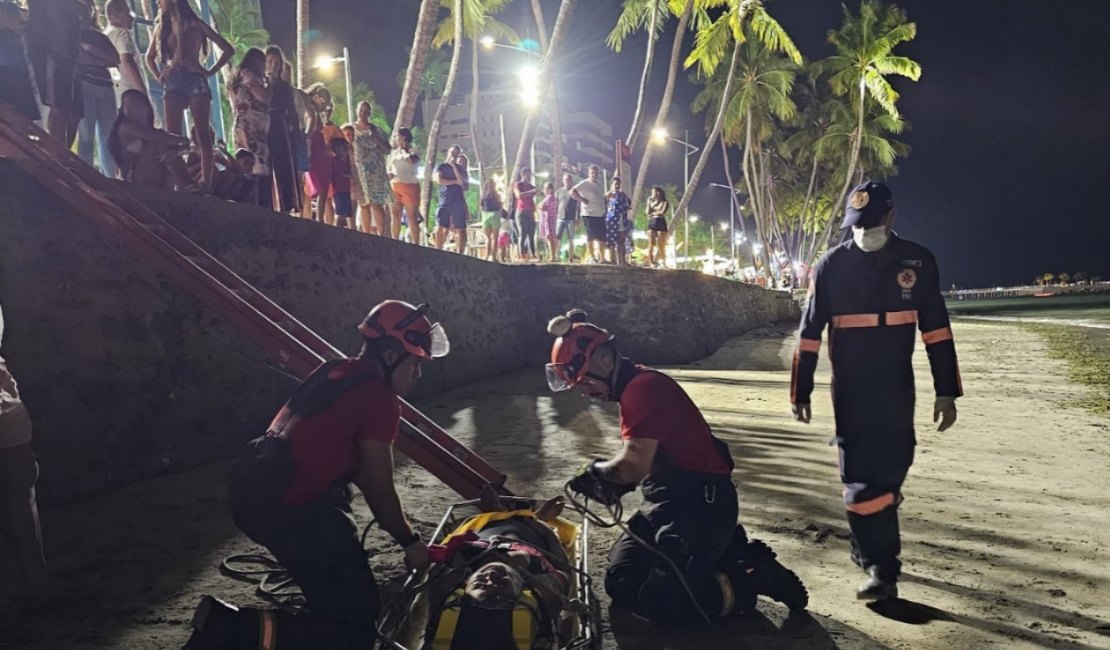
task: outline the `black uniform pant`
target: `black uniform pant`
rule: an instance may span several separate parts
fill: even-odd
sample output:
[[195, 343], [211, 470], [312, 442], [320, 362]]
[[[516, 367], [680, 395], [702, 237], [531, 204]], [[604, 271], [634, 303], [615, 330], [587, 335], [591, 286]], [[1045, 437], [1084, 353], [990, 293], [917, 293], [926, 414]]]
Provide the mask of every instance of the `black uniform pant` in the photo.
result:
[[866, 571], [877, 566], [881, 577], [891, 580], [898, 578], [901, 566], [899, 556], [901, 551], [898, 508], [903, 499], [901, 489], [913, 461], [914, 451], [914, 439], [912, 433], [908, 435], [892, 435], [888, 438], [863, 440], [841, 439], [840, 450], [840, 470], [848, 521], [851, 534], [852, 560]]
[[[717, 573], [737, 530], [738, 503], [735, 485], [728, 476], [682, 472], [669, 472], [664, 475], [650, 475], [641, 485], [645, 503], [628, 521], [628, 530], [670, 559], [669, 563], [627, 533], [621, 536], [610, 551], [605, 587], [614, 604], [631, 608], [654, 622], [679, 624], [703, 622], [699, 607], [712, 619], [723, 611], [725, 599]], [[736, 610], [748, 610], [754, 602], [755, 594], [741, 594], [737, 584], [732, 584], [736, 592]], [[696, 606], [682, 583], [683, 579], [692, 593]]]
[[[281, 504], [280, 497], [292, 475], [292, 459], [285, 441], [265, 437], [254, 443], [252, 451], [240, 459], [233, 473], [231, 496], [235, 523], [248, 537], [267, 548], [295, 580], [305, 596], [307, 612], [296, 614], [280, 611], [269, 612], [276, 623], [276, 650], [307, 648], [352, 649], [369, 648], [374, 638], [374, 629], [380, 606], [378, 590], [350, 508], [350, 493], [346, 485], [337, 484], [317, 500], [303, 505]], [[262, 622], [265, 618], [254, 612], [244, 612]]]

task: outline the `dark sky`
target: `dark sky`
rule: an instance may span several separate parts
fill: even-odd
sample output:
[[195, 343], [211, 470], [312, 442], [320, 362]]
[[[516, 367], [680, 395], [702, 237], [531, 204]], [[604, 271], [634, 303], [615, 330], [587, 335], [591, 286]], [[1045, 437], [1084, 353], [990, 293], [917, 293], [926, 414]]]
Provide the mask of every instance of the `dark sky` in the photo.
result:
[[[902, 96], [898, 106], [913, 128], [902, 138], [914, 148], [890, 182], [899, 212], [898, 233], [932, 248], [941, 263], [943, 282], [972, 287], [1027, 282], [1037, 273], [1081, 270], [1110, 279], [1110, 207], [1110, 38], [1110, 0], [1070, 0], [1058, 7], [1031, 0], [914, 0], [898, 3], [918, 25], [918, 38], [899, 50], [923, 65], [920, 82], [894, 81]], [[617, 135], [626, 133], [634, 109], [645, 38], [632, 38], [620, 55], [606, 49], [603, 38], [619, 13], [619, 0], [579, 0], [572, 35], [558, 75], [562, 110], [589, 109], [611, 122]], [[312, 0], [312, 20], [320, 50], [351, 46], [354, 79], [367, 81], [385, 106], [394, 111], [401, 93], [395, 81], [415, 26], [417, 0]], [[828, 0], [778, 0], [767, 5], [809, 59], [830, 55], [825, 33], [840, 24], [841, 4]], [[719, 154], [709, 160], [691, 210], [712, 219], [728, 220], [728, 192], [707, 186], [711, 182], [725, 183]], [[686, 108], [698, 89], [682, 74], [669, 121], [673, 134], [689, 128], [693, 144], [704, 142], [704, 116], [691, 116]], [[278, 44], [293, 49], [294, 0], [264, 0], [264, 22]], [[655, 156], [650, 181], [682, 183], [682, 160], [677, 145], [668, 154]], [[491, 81], [518, 67], [521, 55], [500, 51], [482, 56], [482, 75]], [[528, 1], [520, 0], [501, 17], [523, 35], [534, 35]], [[661, 40], [652, 86], [654, 98], [661, 95], [674, 24]], [[542, 0], [551, 28], [558, 8], [558, 0]], [[649, 102], [649, 120], [658, 106]]]

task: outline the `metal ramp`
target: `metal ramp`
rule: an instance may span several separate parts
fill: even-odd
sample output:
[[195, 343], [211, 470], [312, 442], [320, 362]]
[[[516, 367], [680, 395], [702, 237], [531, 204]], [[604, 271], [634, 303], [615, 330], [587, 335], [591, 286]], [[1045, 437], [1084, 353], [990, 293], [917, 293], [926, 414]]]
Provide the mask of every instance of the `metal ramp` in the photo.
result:
[[[119, 243], [264, 349], [281, 366], [302, 380], [325, 360], [344, 357], [342, 353], [136, 199], [119, 183], [107, 179], [9, 105], [0, 102], [0, 157], [11, 159], [83, 219], [98, 228], [106, 238]], [[504, 475], [408, 403], [402, 399], [402, 429], [395, 447], [466, 499], [478, 498], [481, 488], [487, 484], [507, 495]]]

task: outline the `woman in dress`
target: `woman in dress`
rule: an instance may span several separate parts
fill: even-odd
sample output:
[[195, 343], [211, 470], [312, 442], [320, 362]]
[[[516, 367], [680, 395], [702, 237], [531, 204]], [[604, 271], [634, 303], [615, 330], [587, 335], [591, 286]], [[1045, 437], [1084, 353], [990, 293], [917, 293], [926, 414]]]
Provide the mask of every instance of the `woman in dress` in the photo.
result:
[[276, 202], [273, 207], [277, 211], [299, 213], [301, 208], [300, 189], [294, 162], [294, 143], [297, 138], [304, 139], [300, 129], [293, 87], [282, 76], [286, 64], [283, 52], [278, 46], [272, 45], [266, 49], [266, 75], [272, 94], [270, 102], [270, 124], [268, 132], [269, 154]]
[[648, 252], [648, 266], [661, 266], [666, 259], [665, 253], [668, 231], [667, 213], [671, 210], [663, 188], [657, 186], [652, 188], [652, 193], [647, 205], [649, 243]]
[[[354, 159], [364, 203], [361, 207], [364, 231], [372, 232], [395, 239], [399, 238], [401, 225], [399, 213], [394, 215], [387, 223], [389, 208], [394, 204], [394, 196], [390, 186], [385, 157], [390, 151], [389, 138], [381, 128], [370, 122], [373, 114], [372, 105], [366, 101], [358, 103], [354, 142]], [[372, 224], [366, 222], [372, 219]]]
[[[210, 191], [214, 172], [214, 144], [210, 128], [211, 91], [207, 80], [229, 62], [234, 52], [232, 45], [195, 13], [187, 0], [158, 0], [159, 12], [145, 60], [149, 70], [163, 85], [163, 97], [167, 132], [184, 136], [184, 111], [188, 108], [197, 131], [201, 160], [202, 184], [205, 191]], [[201, 53], [207, 57], [210, 40], [220, 51], [220, 56], [213, 68], [205, 68], [201, 61]]]
[[630, 246], [628, 244], [631, 234], [632, 225], [628, 215], [632, 200], [621, 189], [621, 181], [620, 177], [614, 177], [611, 182], [611, 191], [606, 195], [607, 205], [607, 210], [605, 218], [607, 245], [613, 257], [612, 261], [622, 266], [627, 264]]
[[233, 138], [236, 149], [245, 149], [254, 153], [255, 165], [251, 173], [258, 178], [258, 203], [265, 207], [272, 207], [272, 194], [269, 147], [270, 105], [273, 90], [267, 86], [265, 77], [266, 57], [262, 50], [252, 47], [244, 55], [229, 84], [229, 96], [234, 113]]

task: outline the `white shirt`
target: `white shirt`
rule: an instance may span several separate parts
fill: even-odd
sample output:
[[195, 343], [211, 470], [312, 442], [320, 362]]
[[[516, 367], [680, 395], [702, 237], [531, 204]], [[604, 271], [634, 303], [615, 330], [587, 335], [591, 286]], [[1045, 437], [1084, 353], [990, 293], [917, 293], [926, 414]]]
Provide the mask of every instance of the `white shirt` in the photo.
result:
[[387, 159], [388, 171], [393, 174], [392, 182], [408, 184], [415, 184], [419, 183], [417, 174], [419, 166], [419, 162], [415, 163], [411, 162], [410, 157], [416, 150], [406, 151], [399, 149], [393, 149], [390, 153]]
[[[111, 40], [121, 58], [128, 54], [132, 56], [136, 64], [141, 66], [139, 52], [131, 31], [110, 25], [103, 33]], [[120, 74], [118, 90], [121, 94], [126, 91], [133, 89], [146, 92], [145, 88], [130, 81], [127, 76]], [[116, 68], [112, 68], [114, 77], [118, 73]]]
[[606, 205], [605, 196], [600, 183], [591, 181], [588, 177], [578, 183], [574, 188], [588, 202], [581, 205], [581, 216], [598, 217], [604, 217], [606, 213]]

